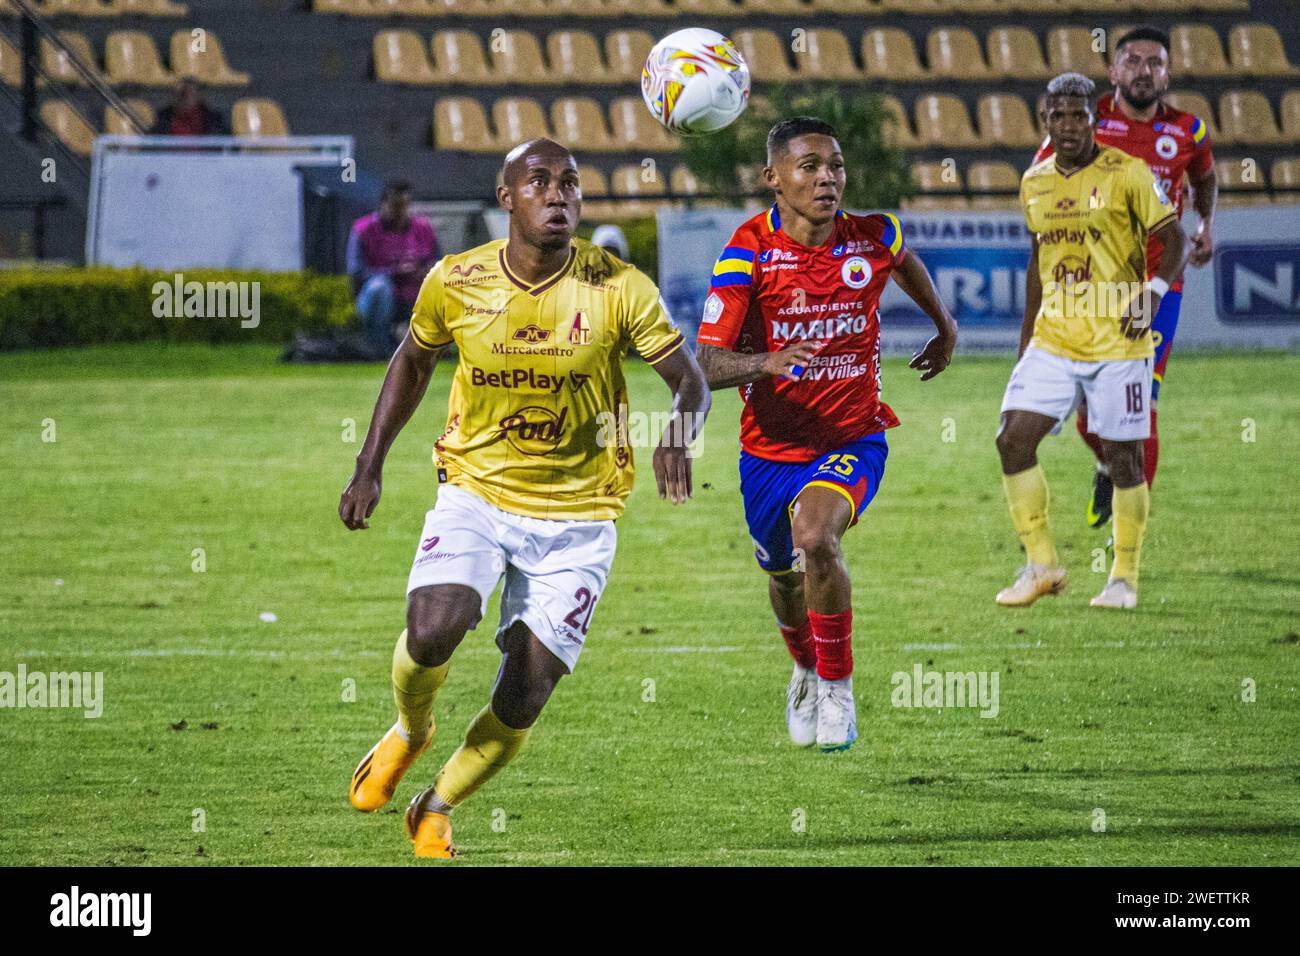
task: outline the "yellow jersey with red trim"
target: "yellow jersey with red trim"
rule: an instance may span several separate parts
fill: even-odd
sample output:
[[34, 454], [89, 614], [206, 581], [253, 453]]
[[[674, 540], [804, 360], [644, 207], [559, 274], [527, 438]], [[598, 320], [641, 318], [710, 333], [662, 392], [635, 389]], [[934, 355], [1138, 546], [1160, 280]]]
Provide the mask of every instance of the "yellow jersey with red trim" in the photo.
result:
[[438, 479], [463, 487], [504, 511], [531, 517], [558, 520], [603, 520], [619, 518], [634, 481], [633, 449], [627, 444], [627, 390], [622, 366], [630, 346], [655, 365], [684, 344], [653, 282], [636, 268], [586, 240], [574, 239], [564, 268], [536, 285], [520, 279], [507, 264], [505, 239], [440, 259], [424, 280], [413, 311], [409, 332], [418, 345], [432, 350], [454, 343], [460, 355], [450, 391], [446, 429], [433, 448]]
[[1020, 196], [1026, 222], [1038, 242], [1038, 267], [1043, 293], [1030, 344], [1067, 359], [1092, 362], [1144, 358], [1154, 355], [1151, 334], [1129, 340], [1120, 329], [1120, 319], [1145, 282], [1147, 237], [1168, 222], [1177, 220], [1177, 211], [1144, 161], [1113, 147], [1101, 146], [1091, 163], [1065, 174], [1057, 168], [1055, 156], [1032, 165], [1022, 178]]

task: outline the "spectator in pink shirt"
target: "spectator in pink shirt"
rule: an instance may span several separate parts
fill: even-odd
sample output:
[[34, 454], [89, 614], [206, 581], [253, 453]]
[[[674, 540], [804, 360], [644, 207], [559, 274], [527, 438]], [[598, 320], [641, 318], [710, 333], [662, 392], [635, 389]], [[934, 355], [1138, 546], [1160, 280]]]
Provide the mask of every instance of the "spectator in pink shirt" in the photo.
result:
[[390, 181], [384, 185], [378, 211], [358, 219], [352, 227], [347, 250], [347, 265], [368, 345], [375, 358], [388, 360], [405, 331], [395, 333], [396, 322], [407, 323], [424, 277], [439, 255], [438, 243], [431, 223], [426, 218], [410, 216], [411, 186], [406, 182]]

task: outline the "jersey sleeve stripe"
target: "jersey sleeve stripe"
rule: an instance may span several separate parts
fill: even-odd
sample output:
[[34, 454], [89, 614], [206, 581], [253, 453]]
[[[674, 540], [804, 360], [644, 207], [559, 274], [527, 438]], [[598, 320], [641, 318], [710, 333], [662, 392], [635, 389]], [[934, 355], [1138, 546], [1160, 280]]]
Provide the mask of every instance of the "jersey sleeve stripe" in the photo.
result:
[[642, 357], [647, 363], [653, 365], [664, 359], [682, 347], [685, 340], [680, 334], [677, 338], [650, 355]]
[[752, 275], [753, 265], [752, 261], [745, 261], [740, 259], [730, 258], [720, 258], [716, 264], [713, 271], [713, 275], [718, 276], [733, 273], [741, 273], [747, 275]]
[[753, 277], [747, 272], [736, 271], [723, 274], [715, 274], [711, 280], [710, 288], [714, 289], [728, 286], [745, 285], [753, 285]]
[[891, 254], [896, 257], [901, 249], [903, 242], [903, 233], [900, 222], [893, 213], [883, 213], [887, 223], [882, 242], [889, 247]]
[[733, 259], [753, 263], [755, 256], [754, 250], [738, 246], [728, 246], [724, 248], [719, 256], [719, 261]]
[[1206, 133], [1206, 127], [1203, 121], [1198, 117], [1194, 117], [1191, 131], [1193, 141], [1198, 144], [1204, 140]]
[[413, 321], [410, 326], [411, 335], [414, 341], [421, 347], [428, 350], [440, 349], [451, 343], [452, 339], [442, 343], [431, 343], [425, 340], [416, 327]]

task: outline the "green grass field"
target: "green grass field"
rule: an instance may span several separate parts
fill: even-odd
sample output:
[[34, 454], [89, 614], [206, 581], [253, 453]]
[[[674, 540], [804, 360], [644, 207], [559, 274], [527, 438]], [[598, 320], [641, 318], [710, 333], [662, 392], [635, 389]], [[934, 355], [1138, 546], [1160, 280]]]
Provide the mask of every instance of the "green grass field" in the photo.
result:
[[[796, 750], [787, 743], [782, 710], [790, 663], [776, 631], [743, 524], [736, 469], [737, 396], [719, 394], [696, 469], [696, 500], [678, 509], [656, 499], [645, 452], [640, 484], [620, 525], [620, 552], [576, 674], [562, 682], [522, 756], [456, 814], [464, 864], [1290, 864], [1300, 863], [1300, 530], [1300, 360], [1291, 355], [1175, 355], [1161, 408], [1162, 464], [1155, 490], [1139, 611], [1126, 615], [1087, 608], [1106, 575], [1092, 569], [1106, 535], [1082, 525], [1091, 459], [1072, 431], [1044, 444], [1057, 532], [1073, 579], [1066, 595], [1018, 613], [992, 603], [1021, 560], [1003, 501], [992, 436], [1010, 359], [966, 358], [925, 386], [897, 360], [885, 364], [885, 394], [901, 417], [881, 494], [845, 542], [854, 583], [860, 742], [842, 756]], [[434, 487], [427, 450], [443, 424], [446, 368], [389, 458], [382, 501], [368, 532], [346, 533], [334, 511], [359, 445], [343, 440], [347, 418], [362, 438], [382, 374], [379, 367], [283, 368], [268, 348], [132, 347], [0, 356], [0, 478], [8, 515], [0, 526], [0, 671], [103, 671], [104, 716], [59, 709], [0, 710], [0, 864], [412, 864], [398, 811], [430, 779], [487, 697], [496, 670], [495, 609], [461, 647], [437, 706], [439, 738], [400, 787], [391, 812], [360, 816], [345, 793], [353, 765], [392, 721], [387, 662], [403, 620], [406, 573]], [[999, 672], [1000, 712], [893, 708], [891, 675], [920, 663], [926, 670]], [[665, 408], [666, 390], [640, 363], [630, 369], [635, 408]]]

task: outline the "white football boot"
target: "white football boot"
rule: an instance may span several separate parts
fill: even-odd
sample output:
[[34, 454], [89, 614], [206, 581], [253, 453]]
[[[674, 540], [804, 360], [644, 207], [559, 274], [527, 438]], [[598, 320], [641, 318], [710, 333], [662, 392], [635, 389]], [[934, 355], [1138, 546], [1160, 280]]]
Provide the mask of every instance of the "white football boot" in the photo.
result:
[[1123, 609], [1135, 609], [1137, 602], [1137, 589], [1125, 578], [1111, 578], [1101, 593], [1091, 599], [1090, 606], [1097, 607]]
[[857, 738], [855, 702], [852, 689], [852, 676], [834, 680], [818, 679], [816, 707], [817, 711], [817, 723], [816, 742], [822, 752], [833, 752], [847, 750]]
[[793, 674], [787, 690], [786, 718], [791, 740], [796, 746], [805, 747], [813, 745], [817, 739], [818, 724], [817, 719], [818, 678], [814, 669], [806, 669], [795, 663]]
[[1015, 583], [997, 593], [996, 601], [999, 605], [1009, 607], [1027, 607], [1033, 604], [1040, 596], [1060, 594], [1066, 588], [1066, 571], [1064, 567], [1041, 565], [1030, 563], [1021, 569]]

